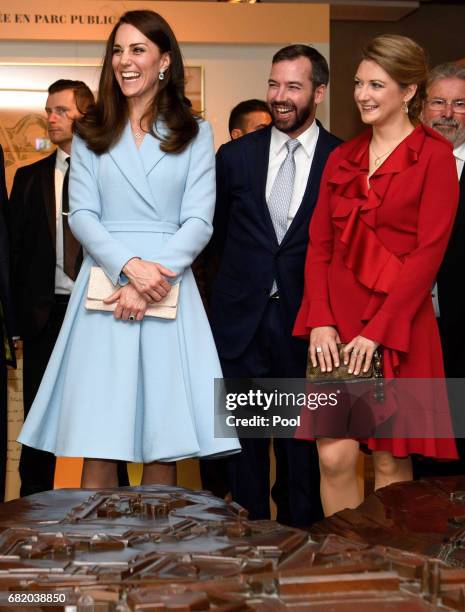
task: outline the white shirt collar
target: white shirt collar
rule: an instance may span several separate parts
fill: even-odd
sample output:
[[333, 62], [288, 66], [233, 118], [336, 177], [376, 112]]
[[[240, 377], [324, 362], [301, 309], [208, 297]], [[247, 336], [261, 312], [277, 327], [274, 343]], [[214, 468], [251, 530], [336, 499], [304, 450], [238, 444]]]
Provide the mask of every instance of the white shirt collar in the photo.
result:
[[454, 149], [453, 153], [455, 157], [456, 158], [464, 162], [465, 162], [465, 142]]
[[[307, 157], [311, 157], [313, 154], [316, 142], [318, 138], [319, 129], [315, 119], [310, 126], [310, 127], [297, 137], [301, 144], [301, 147], [304, 151]], [[278, 155], [289, 138], [288, 134], [284, 133], [273, 126], [271, 134], [270, 151], [272, 155]]]
[[67, 171], [66, 170], [68, 166], [66, 161], [70, 156], [70, 155], [63, 151], [61, 148], [57, 147], [56, 152], [57, 150], [56, 164], [59, 168], [65, 171]]

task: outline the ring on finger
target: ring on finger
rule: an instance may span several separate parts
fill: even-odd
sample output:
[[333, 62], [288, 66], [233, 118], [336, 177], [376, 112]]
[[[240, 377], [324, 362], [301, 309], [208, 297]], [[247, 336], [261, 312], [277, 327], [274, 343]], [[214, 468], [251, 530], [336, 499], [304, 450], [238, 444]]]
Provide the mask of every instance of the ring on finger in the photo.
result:
[[134, 314], [132, 313], [131, 313], [128, 318], [129, 321], [134, 321], [136, 318]]
[[322, 348], [321, 346], [317, 346], [316, 348], [316, 352], [318, 353], [322, 353]]

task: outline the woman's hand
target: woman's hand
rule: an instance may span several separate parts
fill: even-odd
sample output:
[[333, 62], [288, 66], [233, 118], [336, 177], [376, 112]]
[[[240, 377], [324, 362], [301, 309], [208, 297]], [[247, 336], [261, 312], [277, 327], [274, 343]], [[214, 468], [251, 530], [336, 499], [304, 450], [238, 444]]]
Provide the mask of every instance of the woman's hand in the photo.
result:
[[380, 344], [362, 336], [356, 336], [353, 340], [344, 347], [343, 353], [344, 365], [349, 365], [348, 372], [357, 375], [361, 372], [363, 366], [363, 372], [367, 372], [369, 368], [375, 351]]
[[175, 273], [160, 264], [136, 258], [132, 258], [127, 263], [122, 270], [138, 293], [149, 302], [157, 302], [167, 295], [171, 288], [170, 284], [165, 277], [172, 278], [176, 277]]
[[136, 321], [141, 321], [143, 318], [148, 305], [148, 302], [132, 285], [128, 284], [114, 292], [113, 294], [104, 300], [104, 303], [109, 304], [117, 302], [116, 308], [114, 312], [114, 316], [116, 319], [129, 320], [129, 317], [134, 317]]
[[339, 367], [339, 356], [336, 343], [340, 343], [340, 339], [336, 329], [331, 326], [320, 326], [312, 329], [310, 334], [309, 351], [309, 355], [313, 366], [316, 367], [318, 362], [322, 372], [328, 371], [332, 371], [333, 363], [335, 367]]

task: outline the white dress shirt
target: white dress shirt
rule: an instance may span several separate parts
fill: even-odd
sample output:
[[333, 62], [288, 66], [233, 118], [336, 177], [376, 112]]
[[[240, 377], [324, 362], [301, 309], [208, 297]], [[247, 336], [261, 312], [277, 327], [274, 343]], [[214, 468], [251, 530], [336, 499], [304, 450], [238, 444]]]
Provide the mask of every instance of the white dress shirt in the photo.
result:
[[[459, 180], [460, 180], [464, 168], [465, 162], [465, 141], [459, 147], [455, 148], [453, 152], [456, 162], [457, 171]], [[436, 282], [433, 288], [432, 295], [436, 318], [440, 316], [440, 311], [438, 293], [438, 287]]]
[[66, 160], [70, 156], [58, 147], [56, 159], [54, 180], [55, 186], [56, 220], [56, 258], [55, 281], [55, 294], [67, 295], [71, 293], [75, 282], [64, 273], [63, 238], [62, 211], [62, 196], [64, 177], [68, 167]]
[[[314, 120], [310, 127], [297, 138], [301, 144], [296, 150], [294, 154], [296, 169], [292, 199], [289, 208], [287, 225], [288, 229], [301, 204], [307, 184], [317, 142], [319, 133], [319, 127]], [[288, 151], [285, 144], [289, 137], [286, 133], [280, 131], [276, 128], [272, 126], [266, 187], [266, 200], [268, 202], [275, 179], [280, 168], [287, 155]]]
[[465, 163], [465, 142], [458, 147], [453, 151], [455, 159], [456, 159], [457, 170], [459, 179], [460, 180], [463, 170]]

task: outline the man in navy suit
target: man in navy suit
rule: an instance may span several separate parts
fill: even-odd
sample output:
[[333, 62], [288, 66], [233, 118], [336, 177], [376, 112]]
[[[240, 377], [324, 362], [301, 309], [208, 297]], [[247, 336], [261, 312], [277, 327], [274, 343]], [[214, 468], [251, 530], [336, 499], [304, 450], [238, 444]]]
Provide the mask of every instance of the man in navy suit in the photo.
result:
[[[329, 77], [328, 63], [317, 50], [305, 45], [291, 45], [280, 50], [273, 58], [266, 99], [275, 124], [221, 146], [217, 155], [217, 199], [213, 234], [209, 257], [219, 262], [219, 270], [212, 288], [211, 301], [211, 322], [225, 378], [272, 377], [289, 378], [305, 376], [307, 347], [304, 341], [291, 337], [294, 320], [302, 298], [304, 265], [310, 218], [317, 200], [321, 176], [328, 155], [340, 142], [315, 120], [316, 107], [324, 99]], [[278, 508], [277, 521], [303, 528], [322, 517], [319, 492], [319, 474], [316, 450], [313, 442], [290, 439], [274, 439], [277, 476], [272, 492]], [[269, 496], [269, 441], [265, 439], [241, 439], [242, 452], [229, 460], [230, 485], [234, 500], [249, 510], [251, 519], [266, 519], [270, 517]], [[276, 193], [283, 191], [282, 176], [288, 174], [290, 147], [293, 157], [291, 196], [286, 204], [282, 233], [276, 229]]]

